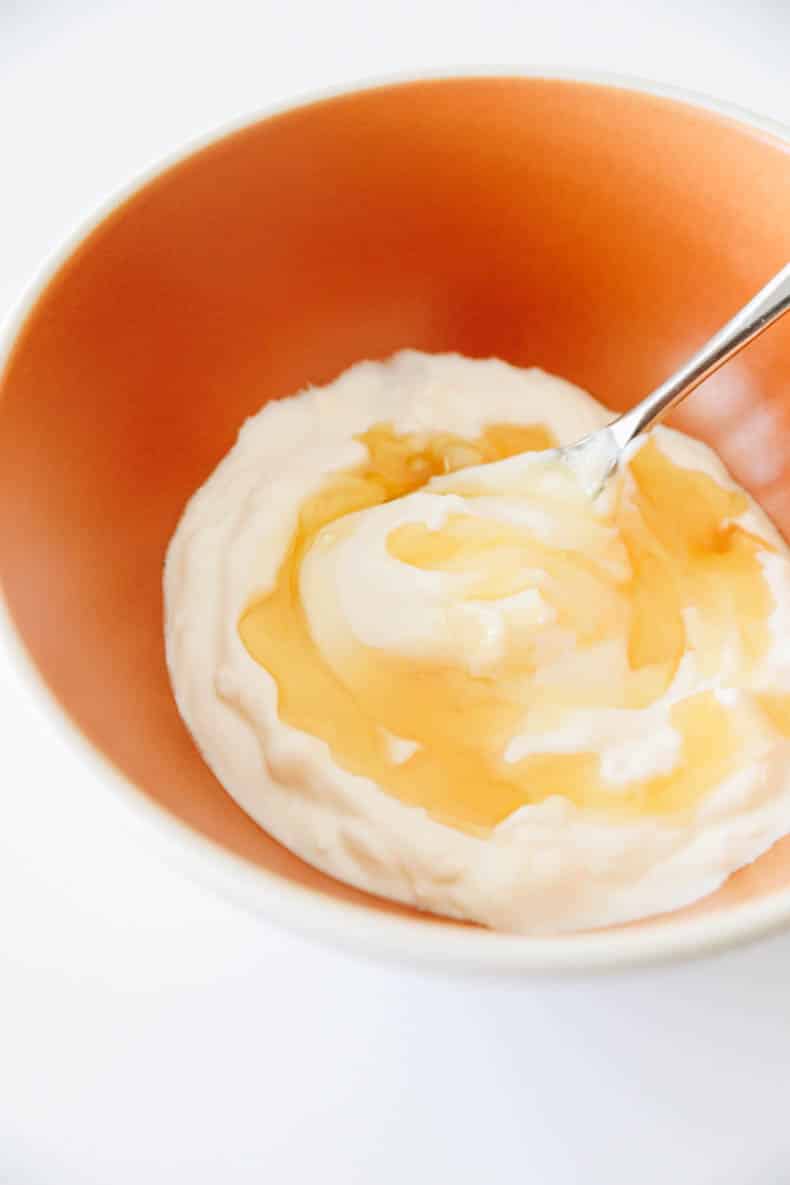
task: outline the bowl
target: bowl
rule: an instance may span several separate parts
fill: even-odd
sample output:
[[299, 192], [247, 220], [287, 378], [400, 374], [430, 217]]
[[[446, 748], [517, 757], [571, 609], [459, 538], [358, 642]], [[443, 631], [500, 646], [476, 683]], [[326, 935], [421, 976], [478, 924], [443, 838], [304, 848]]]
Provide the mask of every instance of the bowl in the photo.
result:
[[[513, 973], [600, 968], [700, 953], [790, 925], [790, 838], [783, 841], [696, 906], [638, 924], [552, 939], [511, 936], [428, 916], [355, 891], [311, 869], [265, 834], [216, 783], [184, 728], [170, 693], [163, 652], [161, 575], [165, 548], [187, 499], [231, 445], [242, 421], [267, 401], [331, 379], [357, 359], [386, 357], [401, 347], [498, 357], [560, 373], [620, 410], [665, 376], [790, 257], [790, 147], [783, 131], [708, 103], [621, 82], [513, 76], [423, 80], [341, 94], [250, 123], [179, 159], [120, 200], [50, 268], [9, 335], [0, 382], [0, 575], [8, 639], [73, 726], [77, 743], [171, 853], [244, 905], [276, 922], [372, 954], [470, 971]], [[684, 427], [712, 443], [785, 529], [790, 530], [790, 324], [779, 325], [708, 383], [686, 407]]]

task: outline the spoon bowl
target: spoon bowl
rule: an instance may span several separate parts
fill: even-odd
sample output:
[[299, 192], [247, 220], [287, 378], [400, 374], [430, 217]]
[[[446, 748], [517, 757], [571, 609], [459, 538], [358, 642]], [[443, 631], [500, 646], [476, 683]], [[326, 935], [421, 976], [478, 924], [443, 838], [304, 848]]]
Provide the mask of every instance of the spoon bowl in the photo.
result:
[[[371, 955], [484, 974], [524, 975], [563, 969], [590, 970], [702, 953], [790, 925], [790, 840], [785, 840], [697, 906], [635, 926], [553, 939], [512, 937], [402, 909], [333, 881], [292, 856], [243, 813], [212, 776], [180, 721], [170, 690], [163, 654], [161, 577], [164, 552], [186, 501], [232, 445], [240, 424], [267, 401], [331, 379], [360, 358], [383, 358], [403, 347], [502, 359], [564, 375], [620, 411], [653, 387], [790, 256], [790, 136], [747, 115], [624, 81], [482, 76], [424, 81], [335, 96], [236, 129], [158, 171], [139, 189], [115, 201], [54, 260], [9, 332], [0, 368], [0, 627], [44, 712], [69, 722], [74, 752], [127, 807], [150, 844], [245, 908], [283, 926]], [[787, 534], [790, 526], [790, 326], [786, 320], [708, 382], [679, 412], [679, 425], [710, 443]], [[6, 794], [28, 792], [7, 770]]]

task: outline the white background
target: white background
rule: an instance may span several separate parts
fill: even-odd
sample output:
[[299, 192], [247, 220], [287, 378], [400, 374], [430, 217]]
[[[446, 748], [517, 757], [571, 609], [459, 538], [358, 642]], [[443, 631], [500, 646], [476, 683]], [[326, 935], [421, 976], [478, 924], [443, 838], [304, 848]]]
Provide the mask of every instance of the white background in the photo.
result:
[[[279, 933], [233, 909], [162, 864], [150, 840], [44, 717], [4, 654], [0, 653], [0, 1181], [5, 1185], [228, 1185], [308, 1183], [558, 1185], [773, 1185], [790, 1182], [790, 934], [710, 962], [601, 979], [496, 985], [440, 979], [355, 961]], [[701, 90], [790, 122], [790, 6], [786, 0], [671, 3], [579, 0], [290, 0], [172, 0], [123, 4], [105, 0], [0, 0], [0, 316], [6, 316], [48, 252], [104, 198], [164, 153], [226, 120], [325, 86], [431, 67], [537, 64], [621, 71]]]

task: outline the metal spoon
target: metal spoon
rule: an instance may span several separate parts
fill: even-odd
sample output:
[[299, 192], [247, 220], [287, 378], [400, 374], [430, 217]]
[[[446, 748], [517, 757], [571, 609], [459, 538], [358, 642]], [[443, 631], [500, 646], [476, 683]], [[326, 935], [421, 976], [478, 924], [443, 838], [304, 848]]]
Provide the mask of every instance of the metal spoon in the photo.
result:
[[591, 497], [597, 496], [620, 463], [624, 449], [637, 436], [648, 429], [721, 366], [790, 309], [790, 263], [788, 263], [722, 328], [674, 374], [634, 407], [614, 420], [611, 424], [590, 434], [574, 444], [539, 454], [542, 462], [552, 463], [555, 459], [571, 464]]

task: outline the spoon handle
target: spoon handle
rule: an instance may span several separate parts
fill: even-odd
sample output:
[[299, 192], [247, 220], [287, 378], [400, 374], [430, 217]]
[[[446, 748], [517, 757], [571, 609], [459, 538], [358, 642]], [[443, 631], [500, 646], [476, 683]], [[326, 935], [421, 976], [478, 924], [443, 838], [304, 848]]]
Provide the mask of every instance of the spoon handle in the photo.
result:
[[736, 353], [790, 309], [790, 263], [788, 263], [722, 328], [685, 363], [677, 372], [634, 407], [611, 424], [610, 428], [619, 449], [623, 448], [637, 435], [647, 429]]

